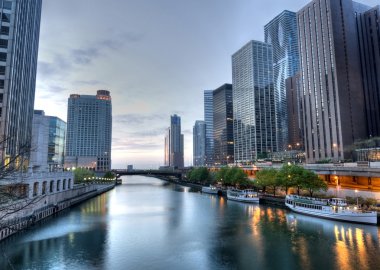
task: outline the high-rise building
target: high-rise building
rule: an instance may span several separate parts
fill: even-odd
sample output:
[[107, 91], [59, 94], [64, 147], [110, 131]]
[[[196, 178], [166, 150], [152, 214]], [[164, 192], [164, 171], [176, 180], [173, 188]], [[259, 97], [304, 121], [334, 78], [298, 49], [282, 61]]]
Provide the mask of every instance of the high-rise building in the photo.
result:
[[264, 26], [265, 42], [272, 45], [273, 53], [273, 71], [275, 100], [276, 120], [277, 143], [279, 151], [285, 150], [288, 144], [288, 126], [287, 101], [285, 79], [298, 73], [299, 65], [299, 61], [298, 38], [296, 13], [291, 11], [285, 10]]
[[165, 135], [165, 165], [168, 166], [178, 168], [184, 168], [184, 137], [181, 133], [181, 118], [175, 114], [171, 116], [171, 124], [167, 131]]
[[292, 77], [287, 78], [285, 82], [286, 82], [287, 109], [288, 119], [288, 141], [287, 150], [300, 150], [304, 149], [303, 144], [304, 144], [303, 131], [302, 105], [300, 101], [300, 88], [301, 84], [300, 77], [299, 73], [298, 73]]
[[193, 128], [193, 166], [199, 167], [200, 166], [205, 166], [206, 150], [206, 122], [197, 120]]
[[38, 167], [40, 171], [56, 171], [63, 168], [64, 162], [64, 154], [66, 130], [66, 123], [57, 117], [45, 115], [44, 111], [40, 110], [35, 110], [34, 112], [32, 130], [32, 138], [30, 163], [34, 167]]
[[272, 46], [266, 43], [258, 41], [250, 41], [232, 56], [233, 104], [234, 128], [234, 158], [236, 163], [250, 163], [259, 158], [263, 158], [270, 152], [277, 151], [277, 147], [274, 97], [273, 74]]
[[301, 100], [303, 109], [305, 146], [307, 162], [314, 162], [327, 159], [342, 160], [351, 158], [351, 147], [355, 141], [366, 138], [366, 121], [364, 111], [363, 87], [360, 64], [359, 44], [355, 19], [355, 10], [352, 1], [330, 0], [314, 0], [297, 12], [297, 19], [299, 35], [301, 86]]
[[234, 162], [234, 151], [233, 128], [233, 101], [232, 84], [225, 84], [213, 91], [213, 121], [214, 143], [214, 163], [217, 165], [226, 165]]
[[16, 166], [20, 164], [21, 160], [28, 160], [31, 143], [33, 114], [35, 93], [36, 75], [39, 38], [42, 0], [28, 0], [8, 1], [4, 0], [0, 2], [1, 19], [0, 26], [0, 142], [0, 163], [7, 163], [12, 160], [16, 160]]
[[380, 58], [380, 6], [378, 5], [372, 8], [353, 2], [356, 20], [356, 28], [358, 32], [363, 82], [366, 116], [367, 129], [368, 137], [376, 137], [380, 136]]
[[111, 169], [111, 149], [112, 127], [112, 106], [110, 92], [106, 90], [98, 90], [96, 95], [87, 95], [71, 94], [68, 100], [67, 133], [66, 148], [65, 167], [83, 167], [98, 171], [106, 171]]
[[206, 124], [206, 165], [209, 166], [215, 165], [214, 164], [213, 158], [214, 154], [214, 149], [213, 128], [213, 90], [205, 90], [204, 93], [204, 120]]

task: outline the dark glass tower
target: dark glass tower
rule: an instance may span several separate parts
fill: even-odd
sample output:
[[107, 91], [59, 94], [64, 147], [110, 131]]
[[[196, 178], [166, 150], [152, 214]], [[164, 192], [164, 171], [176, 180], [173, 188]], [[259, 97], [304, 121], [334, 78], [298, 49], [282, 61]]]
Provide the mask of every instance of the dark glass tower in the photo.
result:
[[210, 166], [214, 165], [213, 159], [214, 153], [214, 149], [213, 128], [213, 90], [205, 90], [204, 93], [204, 120], [206, 124], [206, 166]]

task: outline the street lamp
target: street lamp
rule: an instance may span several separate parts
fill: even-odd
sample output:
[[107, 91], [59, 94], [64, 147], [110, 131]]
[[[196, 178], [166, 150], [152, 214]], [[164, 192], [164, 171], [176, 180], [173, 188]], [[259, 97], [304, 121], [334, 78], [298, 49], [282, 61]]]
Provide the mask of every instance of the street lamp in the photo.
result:
[[358, 199], [358, 194], [357, 196], [358, 191], [359, 190], [355, 189], [356, 198], [357, 204], [358, 209], [359, 208]]

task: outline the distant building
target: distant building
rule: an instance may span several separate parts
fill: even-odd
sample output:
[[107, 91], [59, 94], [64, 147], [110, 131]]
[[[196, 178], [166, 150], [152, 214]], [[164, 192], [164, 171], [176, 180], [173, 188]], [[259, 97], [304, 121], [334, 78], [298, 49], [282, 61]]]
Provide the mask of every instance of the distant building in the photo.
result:
[[205, 166], [206, 156], [206, 122], [197, 120], [193, 128], [193, 166], [197, 167], [201, 166]]
[[180, 168], [184, 168], [184, 143], [183, 145], [184, 139], [183, 134], [181, 134], [181, 118], [176, 114], [171, 116], [171, 124], [166, 133], [165, 138], [165, 166]]
[[88, 95], [71, 94], [68, 100], [67, 135], [66, 148], [65, 167], [82, 167], [98, 171], [107, 171], [111, 169], [111, 149], [112, 127], [112, 106], [110, 92], [106, 90], [98, 90], [96, 96]]
[[66, 135], [66, 123], [57, 117], [45, 115], [44, 111], [39, 110], [35, 110], [34, 113], [32, 131], [32, 138], [31, 151], [30, 164], [34, 167], [39, 167], [39, 171], [55, 171], [63, 168], [64, 162], [65, 137]]
[[327, 0], [313, 0], [297, 13], [297, 19], [299, 36], [301, 87], [301, 98], [303, 114], [306, 159], [308, 163], [326, 159], [341, 160], [352, 158], [352, 147], [354, 142], [367, 137], [367, 128], [364, 110], [365, 106], [365, 100], [363, 96], [363, 85], [357, 28], [355, 16], [363, 10], [363, 5], [358, 6], [351, 1]]
[[289, 143], [288, 140], [288, 130], [287, 97], [286, 92], [285, 79], [294, 75], [299, 71], [299, 61], [298, 38], [296, 13], [286, 10], [278, 15], [267, 24], [264, 26], [265, 38], [265, 42], [272, 45], [273, 53], [273, 73], [275, 98], [276, 120], [277, 143], [279, 151], [286, 150]]
[[37, 63], [39, 41], [41, 10], [42, 0], [29, 0], [27, 1], [0, 1], [1, 23], [0, 52], [0, 163], [4, 164], [16, 158], [15, 165], [26, 165], [29, 158], [31, 142], [35, 91]]
[[206, 124], [206, 165], [211, 167], [214, 163], [213, 159], [214, 155], [214, 148], [213, 127], [213, 90], [205, 90], [204, 93], [204, 120]]
[[372, 8], [353, 2], [355, 9], [356, 24], [358, 31], [359, 45], [360, 51], [363, 82], [367, 129], [368, 137], [376, 137], [380, 136], [380, 58], [380, 6], [378, 5]]
[[127, 170], [128, 172], [132, 172], [134, 169], [133, 170], [133, 165], [127, 165]]
[[273, 76], [272, 45], [258, 41], [250, 41], [232, 56], [233, 103], [234, 129], [234, 158], [236, 163], [250, 163], [259, 158], [265, 158], [269, 152], [277, 151], [276, 126], [274, 96]]
[[232, 84], [225, 84], [213, 91], [213, 121], [214, 143], [214, 165], [226, 165], [234, 162], [234, 151], [233, 128], [233, 101]]

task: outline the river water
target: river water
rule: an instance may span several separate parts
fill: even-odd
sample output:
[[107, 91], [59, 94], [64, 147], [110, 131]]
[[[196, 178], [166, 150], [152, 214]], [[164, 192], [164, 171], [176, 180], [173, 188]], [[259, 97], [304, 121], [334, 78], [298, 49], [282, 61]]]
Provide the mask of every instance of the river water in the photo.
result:
[[0, 244], [0, 269], [159, 269], [354, 269], [380, 269], [380, 232], [378, 227], [335, 222], [295, 214], [285, 209], [262, 205], [251, 205], [228, 201], [224, 198], [202, 194], [190, 188], [167, 183], [158, 179], [139, 176], [123, 177], [123, 185], [48, 219], [28, 230], [12, 237]]

